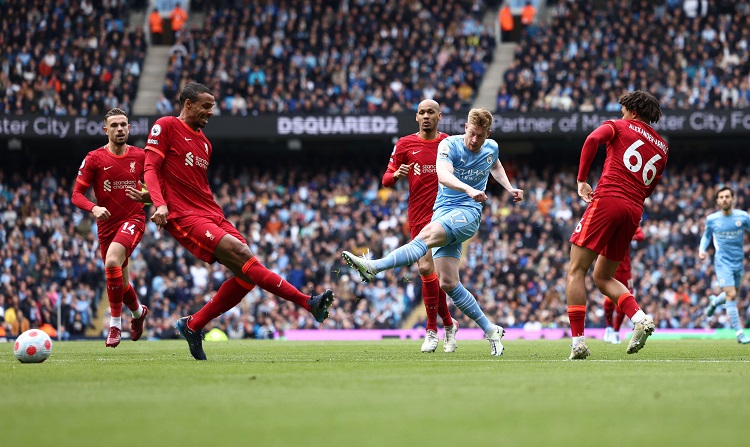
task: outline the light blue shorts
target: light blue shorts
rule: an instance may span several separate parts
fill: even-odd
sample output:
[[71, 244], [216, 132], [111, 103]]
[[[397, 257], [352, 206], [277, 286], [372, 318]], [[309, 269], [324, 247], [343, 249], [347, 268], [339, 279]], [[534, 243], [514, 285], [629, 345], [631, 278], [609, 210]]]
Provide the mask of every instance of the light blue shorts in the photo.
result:
[[718, 286], [721, 288], [734, 286], [738, 290], [739, 290], [743, 274], [743, 269], [731, 268], [722, 264], [717, 263], [714, 265]]
[[433, 258], [446, 257], [454, 257], [460, 259], [462, 252], [462, 243], [474, 236], [479, 228], [481, 217], [481, 211], [472, 207], [452, 207], [450, 208], [441, 208], [434, 211], [432, 221], [437, 221], [442, 225], [446, 233], [446, 244], [441, 247], [436, 247], [432, 249]]

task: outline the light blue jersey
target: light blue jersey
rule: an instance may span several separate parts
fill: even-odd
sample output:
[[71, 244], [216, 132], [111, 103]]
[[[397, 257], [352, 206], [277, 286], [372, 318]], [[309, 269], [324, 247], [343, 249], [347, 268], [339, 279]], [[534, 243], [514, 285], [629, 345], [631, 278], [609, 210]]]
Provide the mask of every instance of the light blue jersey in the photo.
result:
[[[482, 204], [476, 201], [466, 193], [439, 185], [432, 221], [440, 222], [446, 232], [446, 245], [433, 248], [433, 258], [446, 257], [454, 257], [460, 259], [462, 251], [462, 243], [474, 236], [478, 229], [481, 219]], [[456, 178], [477, 190], [484, 191], [486, 187], [491, 168], [497, 162], [499, 153], [497, 143], [493, 140], [487, 139], [477, 153], [470, 152], [463, 141], [463, 135], [455, 135], [447, 138], [441, 142], [438, 148], [437, 163], [451, 163], [453, 167], [453, 173]]]
[[[454, 176], [464, 183], [479, 191], [485, 191], [492, 166], [496, 163], [499, 157], [499, 151], [497, 142], [491, 139], [486, 139], [480, 150], [476, 153], [471, 152], [466, 146], [463, 139], [464, 135], [455, 135], [445, 139], [439, 144], [437, 160], [438, 163], [447, 162], [453, 165]], [[475, 201], [464, 192], [454, 190], [439, 184], [437, 196], [433, 210], [436, 211], [441, 208], [449, 208], [459, 206], [466, 206], [475, 208], [481, 211], [482, 204]]]
[[715, 250], [714, 262], [717, 278], [721, 287], [733, 286], [738, 287], [744, 267], [744, 231], [750, 232], [750, 216], [747, 212], [734, 209], [731, 215], [726, 216], [720, 211], [710, 214], [706, 219], [705, 229], [700, 242], [700, 249], [705, 251], [712, 239]]

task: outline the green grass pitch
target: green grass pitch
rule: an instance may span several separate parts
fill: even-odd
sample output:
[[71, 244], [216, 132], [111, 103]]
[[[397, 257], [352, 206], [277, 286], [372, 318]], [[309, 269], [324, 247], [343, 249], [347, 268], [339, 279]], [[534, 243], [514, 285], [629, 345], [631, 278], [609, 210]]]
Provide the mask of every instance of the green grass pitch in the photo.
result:
[[682, 446], [745, 445], [750, 436], [750, 348], [729, 340], [651, 340], [639, 354], [625, 355], [626, 344], [608, 345], [597, 339], [586, 340], [593, 354], [585, 361], [567, 361], [569, 340], [507, 341], [505, 355], [499, 358], [490, 357], [487, 342], [460, 340], [458, 350], [452, 354], [442, 353], [442, 342], [435, 354], [420, 354], [421, 341], [339, 342], [240, 341], [204, 343], [209, 361], [197, 362], [190, 357], [185, 341], [123, 343], [116, 349], [105, 349], [103, 341], [54, 343], [52, 356], [46, 363], [22, 365], [13, 356], [11, 343], [0, 344], [0, 445], [4, 446], [380, 446], [439, 447], [488, 446]]

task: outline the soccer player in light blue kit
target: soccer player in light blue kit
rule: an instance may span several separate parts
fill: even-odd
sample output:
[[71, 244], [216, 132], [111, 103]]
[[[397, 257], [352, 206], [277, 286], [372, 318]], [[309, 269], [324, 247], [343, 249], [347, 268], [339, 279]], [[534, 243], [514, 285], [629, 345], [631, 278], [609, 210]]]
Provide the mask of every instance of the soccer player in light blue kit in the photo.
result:
[[357, 270], [364, 282], [371, 282], [377, 273], [397, 267], [410, 265], [424, 256], [428, 249], [432, 249], [435, 267], [441, 287], [452, 299], [457, 308], [476, 322], [484, 331], [491, 348], [491, 356], [501, 356], [504, 350], [501, 340], [504, 334], [503, 328], [490, 322], [479, 306], [474, 296], [461, 284], [459, 276], [459, 265], [462, 249], [462, 243], [474, 236], [480, 225], [482, 205], [488, 198], [485, 191], [490, 173], [513, 197], [514, 202], [523, 201], [523, 191], [512, 186], [499, 159], [498, 142], [488, 139], [493, 121], [491, 113], [484, 109], [471, 109], [465, 127], [465, 134], [448, 137], [439, 144], [436, 164], [439, 186], [432, 219], [411, 242], [396, 249], [382, 259], [369, 260], [346, 251], [342, 252], [342, 256], [349, 265]]
[[738, 342], [742, 344], [750, 344], [750, 338], [743, 333], [743, 328], [739, 316], [736, 299], [744, 270], [744, 235], [746, 231], [750, 232], [750, 215], [744, 211], [733, 209], [734, 195], [732, 189], [728, 187], [723, 187], [717, 191], [716, 201], [721, 210], [709, 215], [706, 219], [705, 229], [700, 242], [699, 251], [699, 258], [704, 261], [707, 256], [706, 250], [712, 239], [715, 250], [714, 259], [714, 266], [718, 284], [722, 291], [718, 296], [711, 295], [709, 305], [706, 310], [706, 316], [712, 316], [717, 306], [723, 304], [729, 317], [731, 326], [735, 330]]

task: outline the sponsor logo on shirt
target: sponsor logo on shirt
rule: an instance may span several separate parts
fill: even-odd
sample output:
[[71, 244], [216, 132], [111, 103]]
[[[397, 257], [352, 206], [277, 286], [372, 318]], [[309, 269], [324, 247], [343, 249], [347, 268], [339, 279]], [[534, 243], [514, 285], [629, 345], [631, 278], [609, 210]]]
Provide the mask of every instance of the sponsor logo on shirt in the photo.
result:
[[206, 237], [212, 241], [216, 238], [215, 237], [208, 229], [205, 234]]
[[148, 144], [158, 145], [159, 144], [159, 140], [155, 139], [148, 138], [150, 139], [147, 140]]
[[187, 152], [185, 159], [185, 166], [197, 166], [206, 170], [208, 169], [209, 161], [199, 156], [195, 156], [192, 152]]

